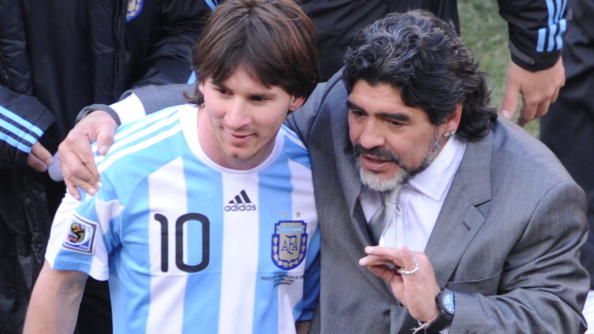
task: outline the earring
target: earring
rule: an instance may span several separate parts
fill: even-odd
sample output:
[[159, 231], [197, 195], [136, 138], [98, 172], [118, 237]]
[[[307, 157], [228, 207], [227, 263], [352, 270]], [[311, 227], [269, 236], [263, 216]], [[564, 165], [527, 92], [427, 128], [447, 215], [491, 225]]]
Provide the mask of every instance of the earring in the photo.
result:
[[444, 135], [447, 139], [448, 138], [454, 135], [455, 134], [455, 130], [450, 130], [452, 131], [448, 131], [444, 133]]

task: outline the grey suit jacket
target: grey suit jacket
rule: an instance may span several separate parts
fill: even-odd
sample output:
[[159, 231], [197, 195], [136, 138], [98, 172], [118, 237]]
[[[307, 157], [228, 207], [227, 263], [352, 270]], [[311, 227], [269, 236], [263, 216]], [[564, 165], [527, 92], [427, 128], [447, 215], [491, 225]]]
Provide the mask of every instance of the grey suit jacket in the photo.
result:
[[[456, 312], [449, 334], [466, 333], [584, 333], [586, 325], [581, 313], [589, 285], [588, 275], [579, 262], [579, 250], [587, 235], [584, 193], [573, 181], [554, 156], [542, 144], [518, 127], [506, 121], [498, 121], [489, 135], [477, 142], [469, 143], [425, 250], [434, 268], [439, 285], [456, 291]], [[347, 95], [338, 72], [329, 82], [318, 87], [305, 106], [288, 117], [288, 122], [308, 146], [311, 154], [316, 198], [322, 238], [322, 261], [320, 307], [311, 332], [328, 334], [409, 333], [418, 324], [395, 299], [385, 283], [357, 264], [364, 255], [364, 247], [372, 244], [358, 198], [361, 186], [355, 166], [348, 134], [346, 103]], [[143, 88], [136, 92], [148, 110], [185, 102], [180, 93], [184, 85], [169, 90], [164, 88]]]
[[[554, 156], [542, 144], [518, 127], [506, 121], [498, 121], [489, 135], [480, 141], [469, 144], [431, 235], [425, 251], [433, 265], [439, 285], [456, 291], [456, 313], [449, 333], [583, 333], [587, 327], [581, 313], [589, 285], [588, 275], [579, 262], [579, 250], [587, 235], [584, 193], [573, 181]], [[357, 197], [362, 189], [348, 136], [346, 91], [338, 73], [324, 87], [318, 87], [305, 106], [289, 116], [289, 123], [298, 133], [309, 148], [312, 160], [316, 200], [322, 236], [321, 258], [322, 262], [320, 308], [313, 332], [330, 333], [410, 333], [417, 324], [396, 301], [386, 284], [357, 263], [364, 254], [364, 247], [371, 244], [366, 222]]]

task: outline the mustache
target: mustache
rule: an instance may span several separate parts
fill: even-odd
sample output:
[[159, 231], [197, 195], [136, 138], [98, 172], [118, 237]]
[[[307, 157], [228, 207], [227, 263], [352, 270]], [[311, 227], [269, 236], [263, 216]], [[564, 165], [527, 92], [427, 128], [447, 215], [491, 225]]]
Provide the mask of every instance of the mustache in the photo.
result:
[[397, 155], [390, 151], [380, 147], [374, 147], [370, 149], [366, 149], [359, 144], [354, 144], [353, 149], [355, 157], [358, 157], [363, 154], [372, 156], [377, 159], [395, 163], [401, 166], [401, 162]]

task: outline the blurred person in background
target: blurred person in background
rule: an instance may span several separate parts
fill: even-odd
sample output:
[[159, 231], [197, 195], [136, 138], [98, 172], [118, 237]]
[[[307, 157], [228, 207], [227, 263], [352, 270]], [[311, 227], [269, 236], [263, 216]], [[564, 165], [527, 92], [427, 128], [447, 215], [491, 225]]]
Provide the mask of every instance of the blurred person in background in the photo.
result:
[[[33, 284], [41, 267], [52, 218], [64, 193], [64, 183], [52, 181], [45, 172], [53, 162], [52, 154], [75, 123], [75, 117], [81, 108], [92, 103], [114, 103], [126, 89], [151, 84], [157, 85], [186, 82], [191, 72], [189, 54], [201, 30], [203, 17], [211, 10], [204, 1], [186, 0], [165, 0], [151, 1], [135, 0], [99, 1], [53, 0], [41, 1], [19, 0], [0, 1], [0, 185], [0, 309], [0, 333], [21, 333], [27, 304]], [[85, 333], [108, 333], [110, 329], [108, 304], [101, 300], [106, 298], [106, 286], [94, 286], [87, 291], [97, 297], [85, 298], [81, 307], [81, 320]]]

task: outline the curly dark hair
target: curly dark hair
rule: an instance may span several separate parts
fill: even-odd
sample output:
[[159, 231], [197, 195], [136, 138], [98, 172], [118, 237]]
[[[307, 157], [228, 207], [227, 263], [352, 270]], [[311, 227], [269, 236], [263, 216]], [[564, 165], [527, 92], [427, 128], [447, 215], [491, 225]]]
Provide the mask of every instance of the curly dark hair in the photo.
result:
[[394, 13], [374, 23], [355, 34], [345, 55], [345, 66], [343, 77], [349, 92], [358, 80], [364, 80], [372, 85], [386, 83], [399, 90], [403, 101], [407, 106], [421, 108], [427, 113], [431, 123], [435, 125], [442, 124], [454, 111], [459, 102], [462, 106], [462, 117], [457, 133], [459, 137], [471, 141], [484, 137], [489, 131], [497, 116], [495, 109], [489, 106], [490, 96], [484, 73], [478, 71], [478, 65], [453, 27], [426, 11], [415, 10], [403, 13]]

